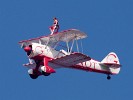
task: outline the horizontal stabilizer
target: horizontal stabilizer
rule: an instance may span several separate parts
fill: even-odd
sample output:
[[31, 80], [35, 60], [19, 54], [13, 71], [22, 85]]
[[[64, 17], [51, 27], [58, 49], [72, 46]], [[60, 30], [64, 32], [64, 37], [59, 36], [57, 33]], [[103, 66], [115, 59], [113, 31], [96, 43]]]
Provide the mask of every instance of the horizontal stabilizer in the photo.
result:
[[101, 62], [100, 65], [102, 65], [115, 68], [119, 68], [121, 66], [119, 60], [118, 56], [113, 52], [109, 53]]
[[92, 59], [90, 57], [85, 55], [81, 53], [72, 53], [72, 54], [64, 56], [60, 58], [55, 59], [50, 61], [49, 62], [57, 64], [63, 66], [69, 67], [73, 65], [75, 65], [79, 63], [81, 63]]
[[108, 63], [100, 63], [100, 65], [107, 66], [107, 67], [118, 68], [122, 66], [120, 64]]

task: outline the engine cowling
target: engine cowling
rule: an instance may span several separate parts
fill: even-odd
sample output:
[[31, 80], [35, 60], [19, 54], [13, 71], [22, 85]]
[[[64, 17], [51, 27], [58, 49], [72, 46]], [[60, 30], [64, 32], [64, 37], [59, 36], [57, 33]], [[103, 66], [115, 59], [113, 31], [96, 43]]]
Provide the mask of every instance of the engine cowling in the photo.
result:
[[29, 52], [33, 49], [31, 47], [27, 46], [25, 47], [24, 48], [24, 49], [25, 52]]
[[24, 46], [23, 48], [25, 52], [26, 52], [28, 56], [31, 54], [32, 50], [32, 45], [28, 45], [30, 46]]

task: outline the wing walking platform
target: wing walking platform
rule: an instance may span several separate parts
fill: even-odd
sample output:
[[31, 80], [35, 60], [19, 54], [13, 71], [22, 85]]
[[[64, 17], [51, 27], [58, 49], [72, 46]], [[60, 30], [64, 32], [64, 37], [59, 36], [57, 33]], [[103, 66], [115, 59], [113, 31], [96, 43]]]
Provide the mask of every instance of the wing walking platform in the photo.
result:
[[70, 53], [72, 54], [68, 55], [55, 59], [50, 61], [52, 63], [57, 64], [63, 66], [69, 67], [77, 64], [80, 63], [90, 60], [92, 59], [90, 57], [85, 55], [81, 53]]

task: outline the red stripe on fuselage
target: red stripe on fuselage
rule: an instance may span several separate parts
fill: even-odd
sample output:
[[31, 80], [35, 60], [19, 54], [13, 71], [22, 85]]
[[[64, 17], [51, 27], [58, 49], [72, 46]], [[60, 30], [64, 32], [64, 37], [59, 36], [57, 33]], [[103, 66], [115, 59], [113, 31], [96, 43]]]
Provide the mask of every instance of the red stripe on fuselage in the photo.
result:
[[[94, 65], [94, 68], [91, 68], [92, 64], [91, 62], [89, 66], [86, 65], [86, 61], [85, 64], [85, 66], [82, 65], [84, 64], [78, 65], [74, 65], [69, 67], [63, 66], [65, 68], [70, 68], [82, 70], [92, 72], [94, 72], [106, 74], [113, 74], [111, 75], [116, 74], [118, 73], [111, 73], [110, 71], [100, 70], [96, 69], [95, 67], [95, 63], [93, 61]], [[43, 60], [45, 56], [43, 55], [37, 55], [39, 56], [32, 57], [32, 59], [39, 60]], [[47, 57], [52, 60], [54, 58]]]
[[69, 67], [72, 68], [86, 71], [93, 72], [101, 73], [106, 74], [113, 74], [111, 75], [116, 74], [118, 73], [112, 73], [108, 71], [103, 70], [99, 70], [95, 68], [86, 67], [78, 65], [73, 66]]

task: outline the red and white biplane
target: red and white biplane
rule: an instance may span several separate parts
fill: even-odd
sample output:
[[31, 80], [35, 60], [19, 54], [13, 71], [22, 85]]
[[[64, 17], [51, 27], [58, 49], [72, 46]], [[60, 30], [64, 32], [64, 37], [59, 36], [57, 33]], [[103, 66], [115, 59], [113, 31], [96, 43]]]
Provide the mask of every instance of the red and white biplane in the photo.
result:
[[[29, 63], [23, 65], [30, 69], [28, 71], [28, 72], [31, 78], [34, 79], [41, 75], [47, 76], [51, 74], [51, 73], [55, 73], [55, 69], [62, 68], [70, 68], [82, 70], [90, 72], [95, 72], [102, 73], [107, 75], [107, 79], [111, 79], [110, 75], [118, 74], [120, 70], [120, 64], [119, 60], [117, 56], [114, 52], [109, 53], [101, 62], [95, 60], [88, 56], [84, 54], [79, 52], [79, 43], [78, 41], [82, 39], [87, 37], [87, 35], [83, 32], [80, 31], [76, 29], [70, 29], [61, 32], [55, 33], [51, 35], [45, 36], [40, 37], [27, 40], [20, 41], [19, 43], [24, 50], [26, 52], [29, 59]], [[76, 50], [73, 49], [77, 48], [76, 49]]]

